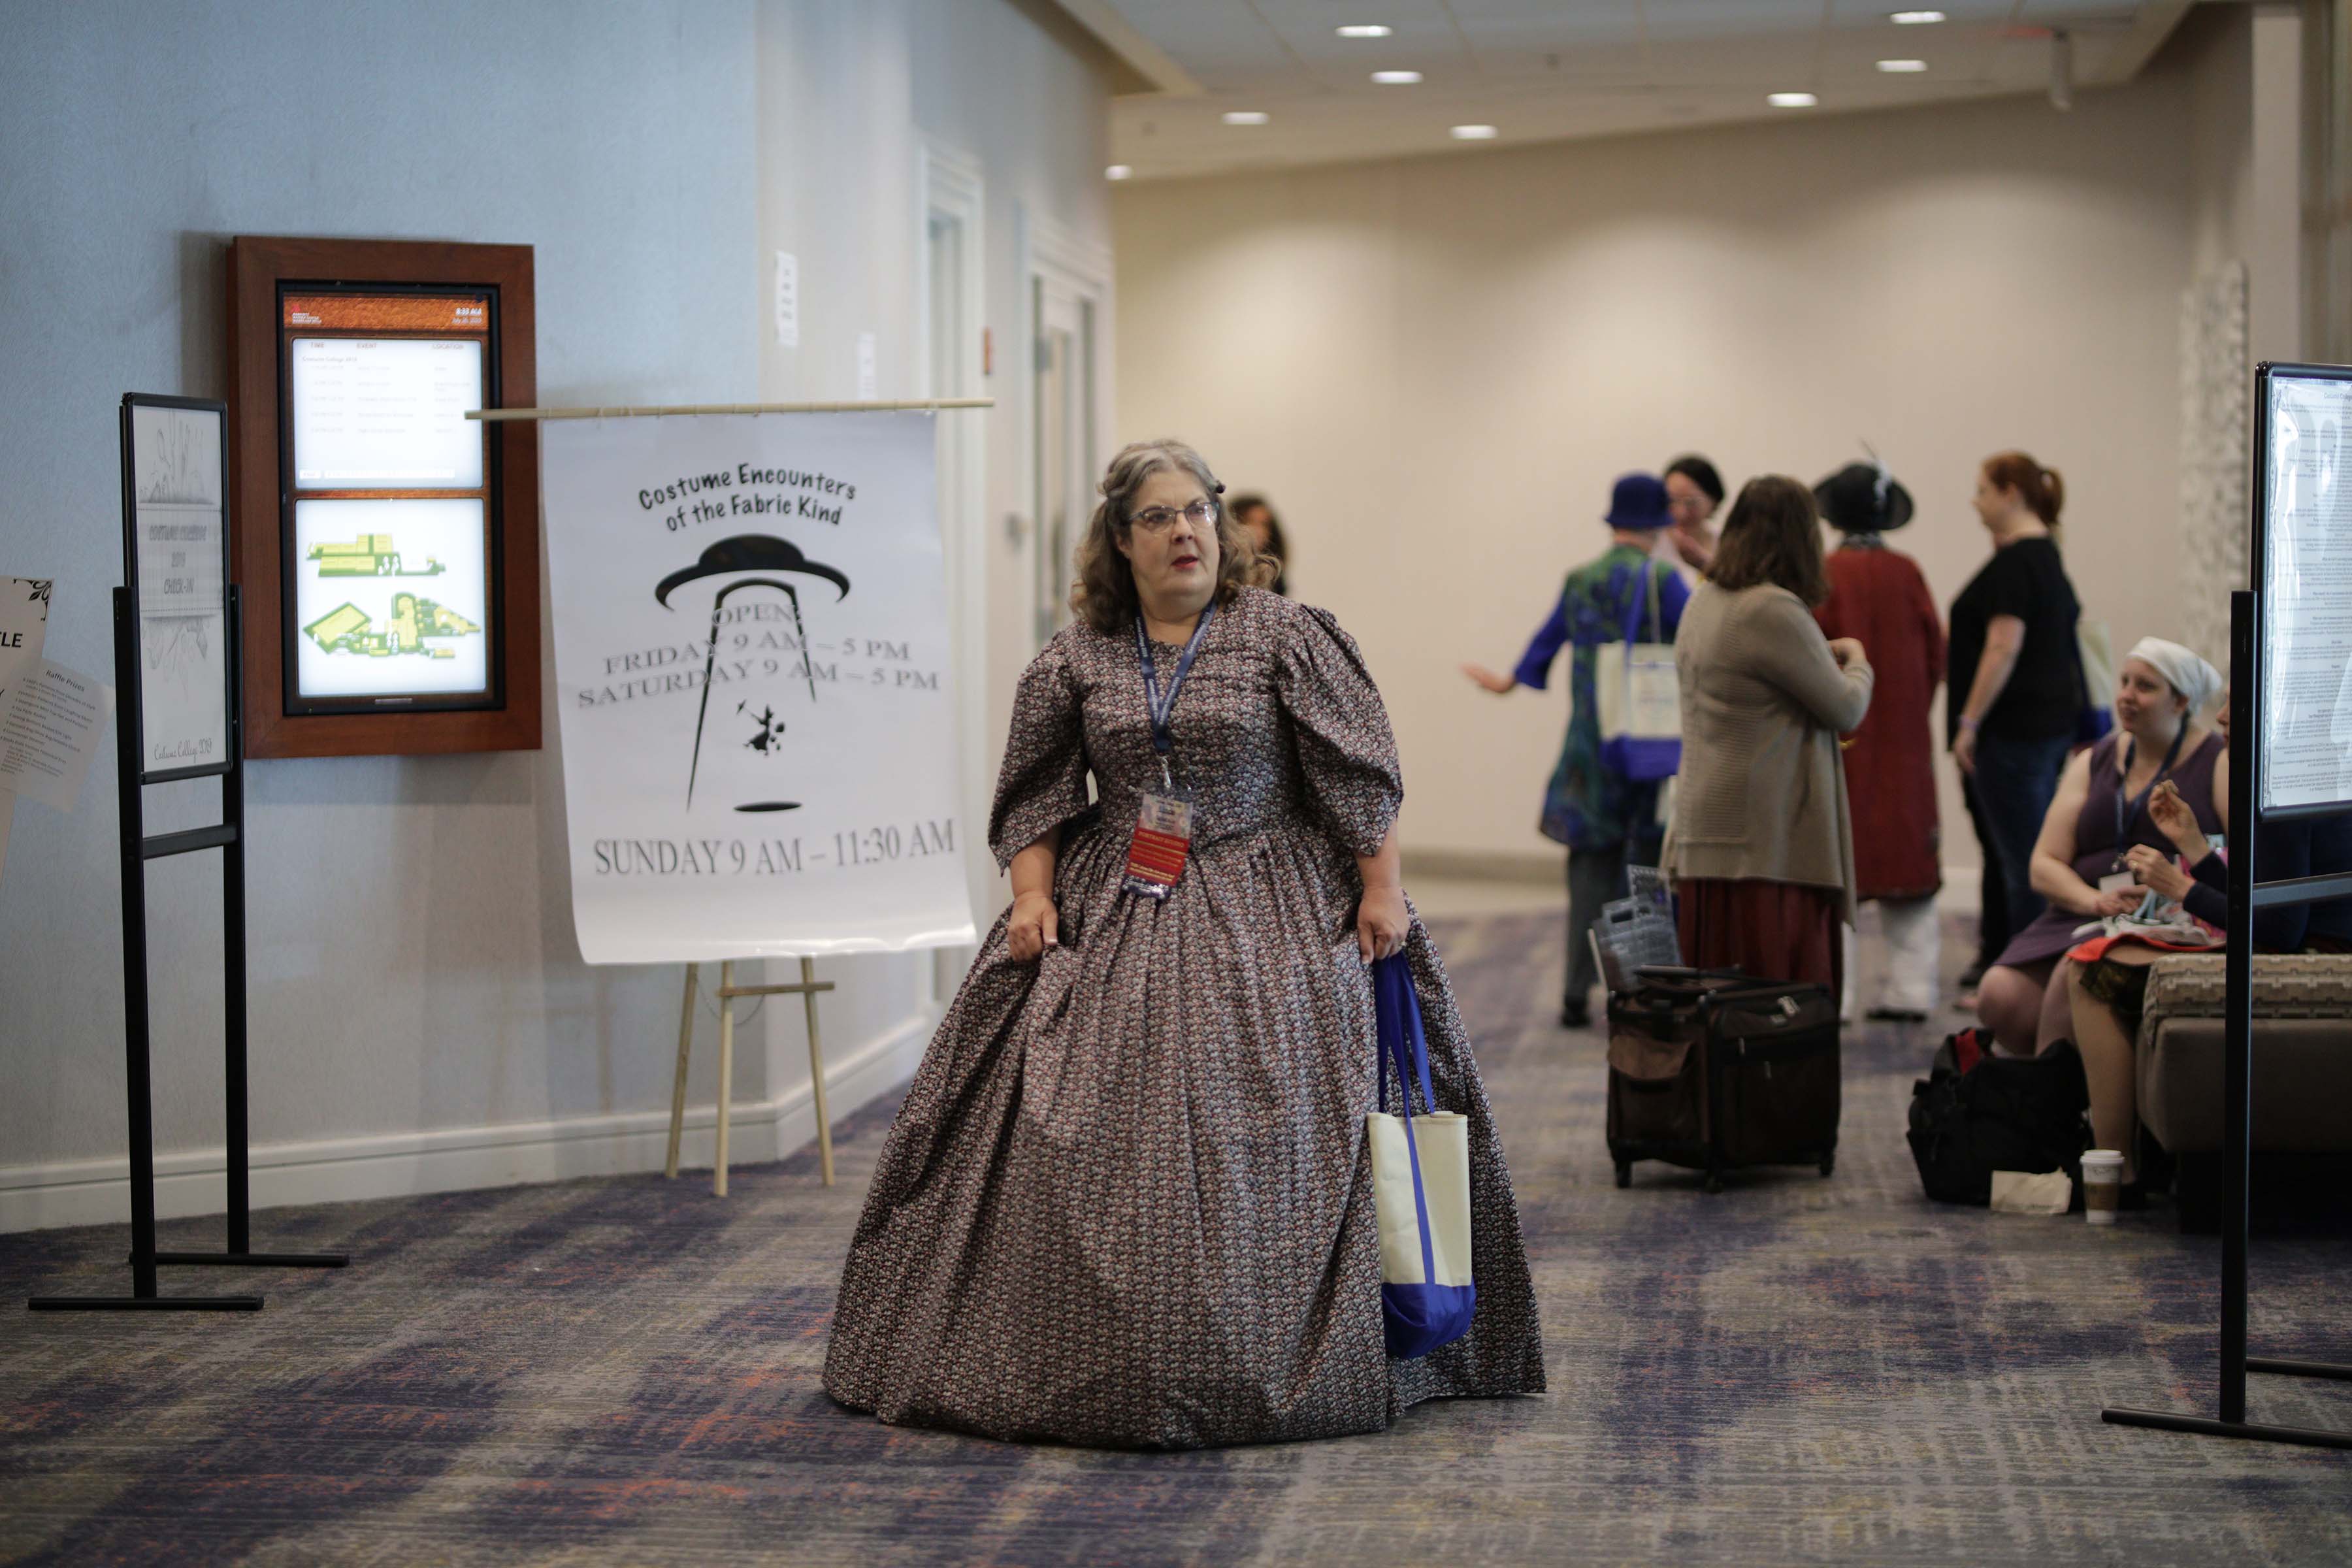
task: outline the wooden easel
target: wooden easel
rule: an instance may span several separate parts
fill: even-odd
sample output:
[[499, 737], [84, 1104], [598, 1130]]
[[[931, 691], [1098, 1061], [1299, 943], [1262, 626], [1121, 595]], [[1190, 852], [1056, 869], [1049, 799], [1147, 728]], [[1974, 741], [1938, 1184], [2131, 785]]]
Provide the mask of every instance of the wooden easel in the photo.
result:
[[[719, 1051], [713, 1193], [723, 1197], [728, 1192], [730, 1111], [735, 998], [799, 994], [804, 997], [812, 1082], [823, 1185], [833, 1186], [835, 1179], [815, 994], [835, 989], [835, 983], [815, 981], [812, 959], [800, 958], [800, 979], [797, 983], [740, 986], [733, 984], [733, 962], [722, 962], [717, 996], [719, 1002]], [[677, 1176], [688, 1073], [700, 966], [691, 962], [686, 966], [679, 1036], [667, 1152], [666, 1176]]]

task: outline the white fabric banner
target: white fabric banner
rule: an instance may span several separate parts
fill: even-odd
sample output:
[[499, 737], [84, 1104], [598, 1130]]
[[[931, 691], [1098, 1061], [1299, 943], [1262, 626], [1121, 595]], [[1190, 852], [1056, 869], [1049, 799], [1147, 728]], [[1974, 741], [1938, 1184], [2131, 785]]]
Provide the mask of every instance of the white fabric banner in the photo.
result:
[[935, 417], [921, 412], [625, 418], [549, 422], [541, 431], [557, 688], [576, 933], [589, 963], [652, 963], [903, 950], [971, 942], [975, 936], [961, 861], [969, 832], [958, 816], [955, 701], [935, 476]]

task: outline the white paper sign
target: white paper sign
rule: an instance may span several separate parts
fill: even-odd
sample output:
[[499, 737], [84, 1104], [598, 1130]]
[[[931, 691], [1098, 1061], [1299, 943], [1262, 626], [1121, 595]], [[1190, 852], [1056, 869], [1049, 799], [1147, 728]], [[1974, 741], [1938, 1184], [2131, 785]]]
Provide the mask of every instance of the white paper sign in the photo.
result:
[[213, 410], [133, 405], [131, 428], [140, 649], [139, 690], [143, 744], [141, 771], [151, 773], [228, 763], [227, 670], [221, 415]]
[[37, 676], [16, 684], [5, 706], [0, 706], [0, 788], [69, 812], [73, 807], [114, 706], [113, 689], [95, 678], [44, 659]]
[[18, 682], [28, 679], [39, 670], [52, 588], [51, 580], [11, 577], [0, 579], [0, 714], [5, 714]]
[[961, 863], [969, 829], [958, 816], [954, 694], [934, 468], [935, 421], [926, 413], [565, 420], [541, 431], [559, 713], [576, 931], [589, 963], [649, 963], [903, 950], [969, 943], [975, 937]]
[[[40, 669], [47, 612], [52, 595], [52, 582], [47, 579], [0, 577], [0, 715], [7, 711], [16, 688]], [[0, 793], [0, 869], [5, 869], [8, 834], [14, 808], [13, 793]]]
[[2267, 503], [2263, 596], [2265, 748], [2262, 807], [2270, 809], [2352, 802], [2352, 381], [2273, 374], [2269, 381]]

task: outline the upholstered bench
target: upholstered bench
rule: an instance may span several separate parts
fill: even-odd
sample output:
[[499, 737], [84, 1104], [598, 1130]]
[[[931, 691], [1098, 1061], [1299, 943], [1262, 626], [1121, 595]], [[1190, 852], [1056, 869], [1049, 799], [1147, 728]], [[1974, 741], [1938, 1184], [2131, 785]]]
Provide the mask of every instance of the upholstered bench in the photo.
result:
[[[2257, 1210], [2280, 1216], [2335, 1208], [2352, 1192], [2352, 955], [2257, 955], [2254, 965], [2252, 1131]], [[2224, 958], [2216, 953], [2168, 956], [2152, 965], [2137, 1049], [2137, 1099], [2143, 1127], [2179, 1163], [2176, 1189], [2183, 1229], [2211, 1230], [2219, 1226], [2223, 1145]]]

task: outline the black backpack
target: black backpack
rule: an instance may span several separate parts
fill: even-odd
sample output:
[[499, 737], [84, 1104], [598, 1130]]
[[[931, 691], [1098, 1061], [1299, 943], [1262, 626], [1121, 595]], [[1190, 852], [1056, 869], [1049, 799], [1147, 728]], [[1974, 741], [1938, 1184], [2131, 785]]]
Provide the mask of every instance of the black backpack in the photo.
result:
[[1983, 1046], [1979, 1031], [1970, 1029], [1948, 1037], [1936, 1054], [1928, 1079], [1915, 1081], [1907, 1136], [1927, 1195], [1939, 1201], [1984, 1206], [1990, 1203], [1993, 1171], [2040, 1173], [2061, 1169], [2078, 1178], [2080, 1155], [2090, 1142], [2087, 1087], [2080, 1055], [2071, 1041], [2059, 1041], [2034, 1058], [1997, 1057]]

